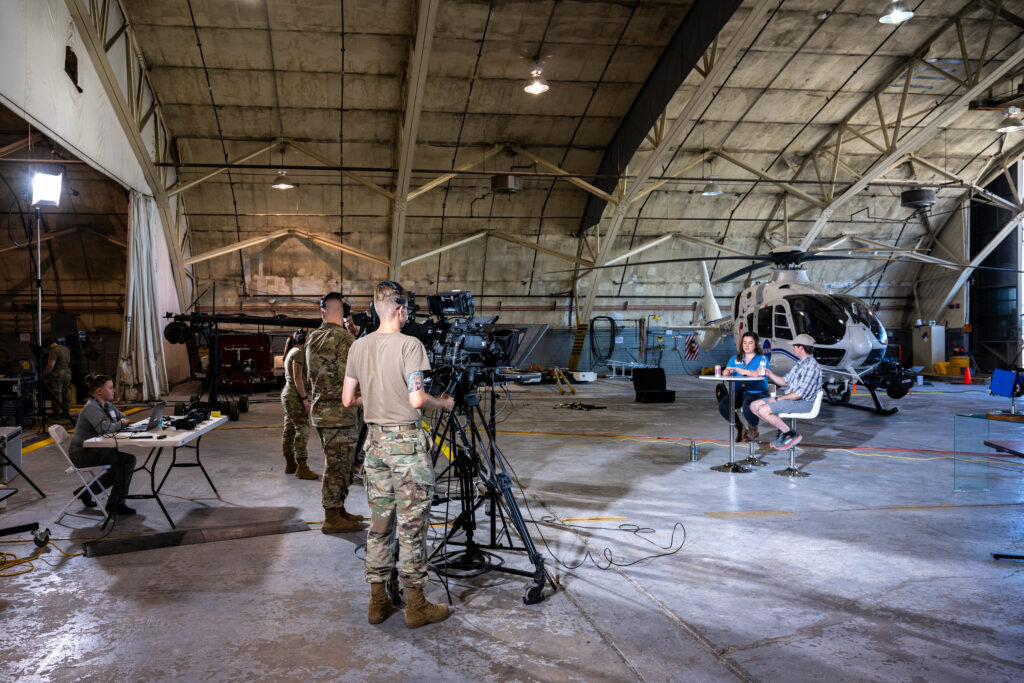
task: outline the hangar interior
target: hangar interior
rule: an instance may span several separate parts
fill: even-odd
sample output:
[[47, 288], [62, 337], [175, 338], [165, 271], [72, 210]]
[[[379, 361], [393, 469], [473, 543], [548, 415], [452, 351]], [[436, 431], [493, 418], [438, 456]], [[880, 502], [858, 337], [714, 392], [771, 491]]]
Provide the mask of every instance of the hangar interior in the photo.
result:
[[[4, 448], [24, 471], [3, 470], [0, 527], [26, 529], [0, 538], [0, 604], [11, 635], [0, 644], [0, 671], [21, 681], [91, 678], [545, 680], [1019, 680], [1024, 670], [1020, 561], [992, 556], [1024, 553], [1024, 442], [1014, 400], [1024, 387], [1022, 350], [1024, 2], [1015, 0], [0, 0], [0, 195], [7, 231], [0, 239], [0, 359]], [[284, 345], [293, 329], [319, 326], [319, 297], [334, 290], [362, 312], [382, 280], [399, 281], [427, 314], [432, 294], [469, 291], [477, 318], [523, 331], [517, 355], [460, 355], [478, 376], [480, 452], [478, 532], [506, 537], [481, 566], [452, 573], [435, 558], [427, 597], [453, 606], [446, 622], [410, 631], [395, 616], [380, 626], [367, 625], [362, 533], [323, 534], [320, 484], [286, 475], [280, 436]], [[162, 403], [179, 418], [196, 397], [226, 418], [202, 437], [203, 469], [188, 469], [191, 455], [133, 450], [159, 473], [136, 473], [137, 516], [58, 518], [76, 485], [53, 433], [43, 338], [70, 349], [73, 419], [87, 399], [87, 373], [115, 378], [118, 407], [136, 421]], [[770, 342], [772, 368], [784, 373], [796, 333], [812, 335], [825, 387], [792, 452], [772, 449], [773, 428], [750, 440], [718, 416], [714, 374], [751, 329]], [[477, 495], [470, 484], [453, 496], [462, 446], [436, 438], [438, 490], [428, 543], [464, 539], [465, 519], [449, 511]], [[432, 338], [435, 366], [493, 332], [452, 315], [453, 335]], [[674, 402], [642, 403], [640, 377], [662, 378]], [[61, 190], [51, 202], [33, 197], [37, 175], [61, 175]], [[357, 477], [349, 509], [369, 516], [363, 485]], [[325, 454], [311, 429], [309, 464], [321, 473]]]

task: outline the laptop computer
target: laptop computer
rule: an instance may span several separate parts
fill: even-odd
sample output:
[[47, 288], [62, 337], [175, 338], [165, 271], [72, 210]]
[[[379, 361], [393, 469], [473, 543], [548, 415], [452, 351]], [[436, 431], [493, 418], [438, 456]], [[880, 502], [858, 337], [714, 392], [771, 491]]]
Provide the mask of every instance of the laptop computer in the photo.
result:
[[134, 424], [126, 428], [126, 431], [133, 432], [141, 432], [150, 431], [157, 428], [161, 425], [162, 412], [166, 404], [165, 402], [158, 402], [153, 408], [152, 414], [147, 422]]

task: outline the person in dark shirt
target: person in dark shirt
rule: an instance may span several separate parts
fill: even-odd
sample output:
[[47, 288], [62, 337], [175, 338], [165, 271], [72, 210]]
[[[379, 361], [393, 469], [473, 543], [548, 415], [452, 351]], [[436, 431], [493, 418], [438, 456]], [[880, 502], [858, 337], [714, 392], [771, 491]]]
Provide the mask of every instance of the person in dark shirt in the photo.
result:
[[[113, 405], [114, 391], [113, 381], [106, 375], [89, 375], [85, 379], [89, 397], [78, 417], [69, 449], [69, 457], [76, 467], [92, 467], [103, 465], [111, 466], [99, 481], [106, 486], [113, 484], [107, 510], [113, 514], [126, 515], [135, 514], [135, 510], [127, 506], [124, 501], [128, 493], [132, 476], [136, 465], [136, 456], [111, 448], [88, 448], [84, 446], [85, 441], [91, 438], [113, 434], [125, 428], [129, 423], [128, 418]], [[96, 506], [89, 491], [75, 491], [87, 507]]]

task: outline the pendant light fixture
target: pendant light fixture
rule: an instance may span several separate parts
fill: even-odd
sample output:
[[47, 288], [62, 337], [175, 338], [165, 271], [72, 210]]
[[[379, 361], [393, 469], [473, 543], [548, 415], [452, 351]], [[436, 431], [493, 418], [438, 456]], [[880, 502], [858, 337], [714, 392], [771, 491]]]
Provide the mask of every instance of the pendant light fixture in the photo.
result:
[[293, 189], [295, 186], [290, 180], [287, 174], [287, 171], [283, 169], [284, 163], [284, 143], [280, 147], [282, 169], [278, 171], [275, 181], [272, 185], [272, 189], [283, 190]]
[[1010, 107], [1006, 115], [1001, 122], [997, 132], [1004, 133], [1014, 132], [1024, 130], [1024, 123], [1018, 116], [1021, 110], [1016, 107]]
[[894, 0], [889, 5], [886, 11], [879, 19], [880, 23], [893, 25], [902, 24], [913, 17], [914, 13], [903, 0]]
[[722, 195], [723, 191], [716, 181], [717, 177], [713, 172], [712, 174], [714, 157], [713, 156], [708, 159], [709, 169], [708, 181], [701, 192], [701, 195], [707, 197], [713, 197]]
[[542, 76], [543, 68], [538, 64], [535, 65], [531, 72], [531, 77], [528, 83], [524, 88], [524, 91], [532, 95], [539, 95], [547, 92], [550, 88], [546, 81]]

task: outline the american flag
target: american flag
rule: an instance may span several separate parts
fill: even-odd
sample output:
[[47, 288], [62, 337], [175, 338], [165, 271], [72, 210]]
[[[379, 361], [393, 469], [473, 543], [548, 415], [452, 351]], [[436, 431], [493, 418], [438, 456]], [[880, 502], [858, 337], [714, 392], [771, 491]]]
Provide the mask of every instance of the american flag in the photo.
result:
[[691, 334], [685, 340], [684, 349], [685, 347], [684, 359], [688, 361], [697, 360], [699, 349], [699, 345], [696, 338], [696, 334]]

